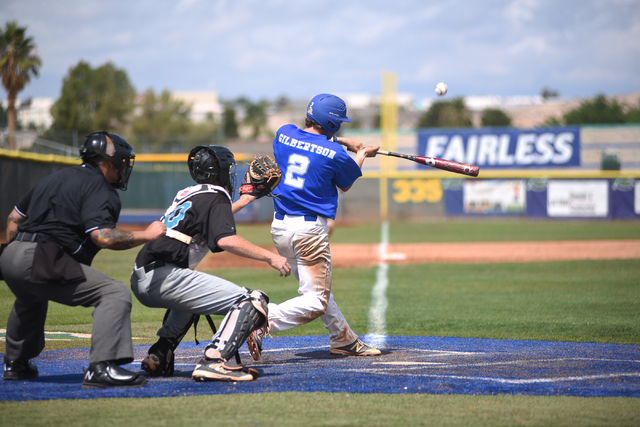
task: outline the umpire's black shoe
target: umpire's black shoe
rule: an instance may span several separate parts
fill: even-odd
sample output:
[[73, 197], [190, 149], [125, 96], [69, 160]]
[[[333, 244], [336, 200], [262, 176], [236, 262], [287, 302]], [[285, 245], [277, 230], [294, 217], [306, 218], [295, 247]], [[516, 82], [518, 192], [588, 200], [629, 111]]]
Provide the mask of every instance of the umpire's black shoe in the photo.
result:
[[122, 387], [141, 387], [146, 383], [146, 379], [138, 373], [129, 371], [111, 362], [101, 362], [89, 367], [85, 373], [82, 388], [99, 388]]
[[38, 369], [36, 365], [29, 360], [10, 360], [4, 359], [4, 369], [3, 380], [18, 380], [29, 379], [38, 377]]

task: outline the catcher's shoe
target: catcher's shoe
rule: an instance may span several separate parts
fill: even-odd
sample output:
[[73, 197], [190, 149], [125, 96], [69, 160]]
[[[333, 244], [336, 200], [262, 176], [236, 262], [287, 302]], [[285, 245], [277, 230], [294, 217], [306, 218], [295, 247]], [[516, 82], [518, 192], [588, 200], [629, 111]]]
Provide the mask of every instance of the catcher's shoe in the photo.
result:
[[163, 343], [161, 339], [149, 349], [149, 354], [141, 361], [141, 369], [148, 373], [151, 376], [162, 376], [169, 377], [174, 375], [174, 353], [171, 348]]
[[259, 361], [261, 357], [262, 346], [262, 342], [266, 331], [262, 328], [258, 328], [251, 333], [247, 339], [247, 345], [250, 353], [254, 361]]
[[364, 343], [358, 338], [356, 341], [348, 345], [342, 347], [332, 348], [330, 349], [330, 353], [335, 354], [349, 356], [376, 356], [381, 354], [380, 350], [372, 347]]
[[242, 366], [227, 362], [223, 359], [211, 359], [203, 358], [197, 364], [192, 374], [192, 379], [199, 382], [212, 381], [250, 381], [257, 378], [257, 371], [253, 374], [244, 370]]

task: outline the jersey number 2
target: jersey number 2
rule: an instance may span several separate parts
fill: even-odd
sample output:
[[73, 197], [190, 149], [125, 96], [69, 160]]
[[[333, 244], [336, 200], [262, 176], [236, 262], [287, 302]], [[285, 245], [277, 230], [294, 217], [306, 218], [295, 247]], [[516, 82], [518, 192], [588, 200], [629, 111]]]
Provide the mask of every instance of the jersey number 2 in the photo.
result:
[[284, 181], [285, 184], [298, 189], [303, 189], [305, 180], [302, 176], [308, 172], [310, 161], [308, 157], [297, 154], [293, 154], [289, 156], [287, 169]]

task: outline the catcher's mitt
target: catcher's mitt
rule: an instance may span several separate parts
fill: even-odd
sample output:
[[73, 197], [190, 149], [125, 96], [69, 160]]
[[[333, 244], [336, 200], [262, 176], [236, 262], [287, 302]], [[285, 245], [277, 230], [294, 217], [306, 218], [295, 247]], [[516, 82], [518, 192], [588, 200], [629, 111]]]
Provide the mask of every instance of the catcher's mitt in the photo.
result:
[[264, 156], [255, 156], [254, 160], [250, 163], [248, 171], [246, 172], [239, 191], [240, 195], [248, 194], [254, 196], [258, 199], [265, 196], [271, 196], [272, 192], [280, 182], [282, 177], [282, 173], [276, 162], [270, 156], [266, 155]]

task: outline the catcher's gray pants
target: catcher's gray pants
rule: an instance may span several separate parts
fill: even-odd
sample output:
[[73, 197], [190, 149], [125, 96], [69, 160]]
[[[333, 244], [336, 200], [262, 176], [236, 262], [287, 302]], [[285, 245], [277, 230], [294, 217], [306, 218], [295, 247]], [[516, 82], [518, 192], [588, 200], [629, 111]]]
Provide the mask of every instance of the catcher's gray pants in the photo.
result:
[[281, 220], [274, 218], [271, 229], [272, 239], [280, 255], [286, 257], [292, 268], [292, 273], [299, 282], [298, 296], [278, 304], [271, 303], [268, 305], [269, 325], [270, 332], [274, 333], [287, 330], [299, 325], [306, 324], [319, 317], [330, 334], [331, 347], [335, 348], [353, 343], [358, 337], [350, 327], [346, 319], [336, 303], [331, 292], [332, 280], [332, 270], [329, 240], [329, 230], [326, 218], [319, 217], [314, 221], [309, 221], [302, 216], [286, 216]]
[[124, 284], [111, 278], [91, 267], [81, 264], [87, 280], [78, 284], [35, 284], [30, 282], [31, 269], [37, 243], [14, 241], [5, 249], [0, 260], [0, 265], [7, 284], [17, 298], [8, 317], [6, 339], [6, 358], [10, 360], [35, 358], [43, 349], [45, 344], [44, 329], [49, 300], [69, 306], [94, 307], [91, 338], [90, 363], [106, 361], [115, 361], [120, 364], [133, 362], [133, 354], [130, 319], [131, 305], [131, 292]]
[[142, 268], [135, 267], [131, 277], [131, 287], [134, 294], [142, 304], [148, 307], [172, 309], [169, 316], [156, 334], [160, 337], [174, 339], [183, 335], [188, 327], [194, 314], [201, 315], [225, 315], [242, 297], [246, 297], [246, 293], [238, 286], [224, 279], [205, 273], [175, 266], [171, 264], [163, 266], [147, 272]]

